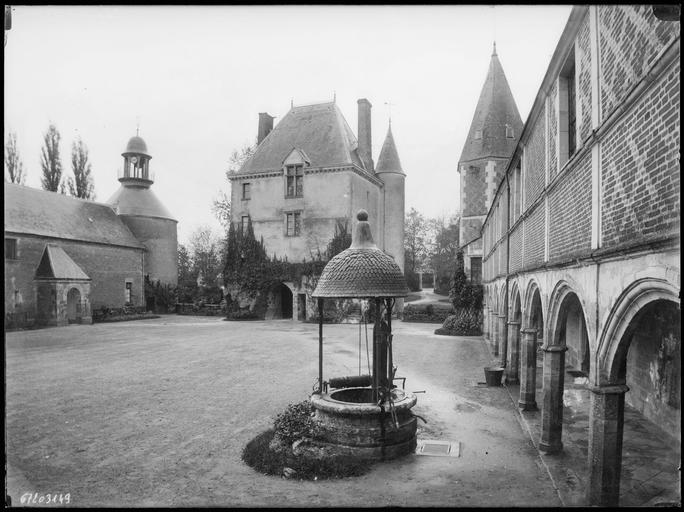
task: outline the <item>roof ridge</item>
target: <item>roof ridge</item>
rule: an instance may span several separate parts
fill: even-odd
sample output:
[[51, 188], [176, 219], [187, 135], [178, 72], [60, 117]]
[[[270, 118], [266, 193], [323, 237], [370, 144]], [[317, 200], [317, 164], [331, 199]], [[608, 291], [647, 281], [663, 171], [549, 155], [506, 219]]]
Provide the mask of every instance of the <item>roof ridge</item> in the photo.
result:
[[56, 194], [65, 198], [76, 200], [90, 204], [94, 204], [107, 207], [112, 208], [111, 204], [89, 199], [81, 198], [67, 194], [62, 194], [61, 192], [51, 191], [26, 185], [13, 183], [5, 183], [5, 185], [9, 185], [14, 186], [21, 187], [32, 190], [32, 191], [41, 192], [52, 194]]

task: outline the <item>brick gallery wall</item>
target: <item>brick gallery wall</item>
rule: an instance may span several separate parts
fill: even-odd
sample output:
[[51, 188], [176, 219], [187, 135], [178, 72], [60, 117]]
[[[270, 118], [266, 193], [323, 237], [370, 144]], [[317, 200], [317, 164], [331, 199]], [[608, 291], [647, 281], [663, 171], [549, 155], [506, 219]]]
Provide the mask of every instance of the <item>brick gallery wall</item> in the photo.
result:
[[524, 180], [523, 186], [525, 189], [525, 207], [529, 207], [539, 196], [543, 190], [545, 185], [545, 159], [546, 143], [544, 135], [544, 129], [545, 125], [544, 118], [546, 114], [544, 108], [536, 121], [529, 140], [525, 147]]
[[680, 64], [678, 59], [657, 83], [620, 122], [615, 125], [601, 150], [602, 188], [601, 214], [602, 218], [602, 243], [604, 247], [634, 241], [636, 237], [645, 239], [679, 233], [680, 197], [680, 168], [679, 159], [680, 137], [680, 93], [679, 86]]
[[645, 5], [619, 6], [600, 6], [599, 11], [600, 78], [601, 104], [604, 120], [608, 113], [617, 108], [667, 45], [680, 34], [680, 22], [662, 22], [653, 15], [651, 4]]
[[535, 268], [544, 263], [544, 222], [545, 212], [543, 202], [525, 220], [525, 237], [524, 242], [525, 246], [524, 253], [525, 258], [522, 264], [523, 268]]
[[559, 258], [566, 254], [589, 250], [591, 245], [591, 153], [585, 153], [584, 157], [569, 168], [560, 179], [560, 183], [549, 193], [549, 259]]
[[[644, 239], [662, 238], [679, 232], [680, 188], [680, 62], [676, 58], [636, 102], [628, 105], [626, 114], [602, 135], [599, 143], [601, 248], [606, 249]], [[537, 117], [526, 127], [529, 135], [524, 143], [523, 185], [525, 198], [523, 212], [525, 228], [524, 252], [512, 247], [520, 241], [520, 224], [511, 233], [511, 263], [514, 268], [533, 269], [544, 263], [544, 216], [548, 214], [549, 260], [556, 261], [591, 250], [592, 172], [592, 151], [582, 150], [591, 137], [591, 79], [590, 16], [588, 11], [579, 24], [574, 44], [577, 96], [577, 152], [561, 170], [558, 165], [558, 81], [554, 79]], [[679, 23], [658, 21], [653, 15], [650, 6], [598, 6], [599, 74], [601, 122], [608, 120], [615, 109], [624, 107], [627, 96], [679, 32]], [[491, 214], [483, 227], [488, 234], [484, 250], [485, 280], [505, 274], [506, 263], [499, 240], [505, 241], [506, 219]], [[525, 211], [543, 194], [548, 194], [548, 213], [542, 200], [532, 212]], [[493, 202], [505, 205], [505, 190], [502, 186]], [[550, 188], [544, 189], [547, 160]], [[498, 222], [502, 229], [492, 226]], [[521, 253], [525, 258], [518, 263]]]

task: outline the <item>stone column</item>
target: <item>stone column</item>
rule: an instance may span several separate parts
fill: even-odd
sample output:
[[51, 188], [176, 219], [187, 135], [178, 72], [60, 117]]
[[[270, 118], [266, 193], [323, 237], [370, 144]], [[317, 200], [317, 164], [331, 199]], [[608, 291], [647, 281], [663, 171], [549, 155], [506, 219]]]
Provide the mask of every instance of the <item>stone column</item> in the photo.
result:
[[519, 351], [520, 321], [508, 321], [508, 346], [507, 363], [505, 373], [507, 383], [516, 384], [519, 382]]
[[521, 335], [521, 348], [522, 370], [520, 388], [519, 407], [524, 410], [537, 410], [536, 397], [536, 352], [537, 354], [536, 340], [537, 330], [533, 328], [528, 328], [520, 331]]
[[624, 409], [625, 393], [630, 389], [625, 385], [612, 385], [592, 388], [590, 412], [589, 443], [588, 450], [589, 484], [587, 488], [587, 501], [590, 506], [618, 506], [619, 502], [624, 416]]
[[483, 336], [486, 343], [489, 339], [489, 328], [488, 324], [489, 314], [489, 308], [485, 306], [484, 308], [483, 306]]
[[538, 447], [543, 451], [550, 454], [557, 453], [562, 450], [562, 426], [565, 356], [568, 347], [557, 345], [544, 345], [543, 378], [543, 400], [541, 418], [541, 439]]
[[496, 316], [496, 324], [497, 336], [496, 341], [494, 345], [493, 355], [498, 356], [500, 352], [501, 345], [503, 341], [504, 332], [505, 326], [505, 315], [500, 315], [500, 314]]

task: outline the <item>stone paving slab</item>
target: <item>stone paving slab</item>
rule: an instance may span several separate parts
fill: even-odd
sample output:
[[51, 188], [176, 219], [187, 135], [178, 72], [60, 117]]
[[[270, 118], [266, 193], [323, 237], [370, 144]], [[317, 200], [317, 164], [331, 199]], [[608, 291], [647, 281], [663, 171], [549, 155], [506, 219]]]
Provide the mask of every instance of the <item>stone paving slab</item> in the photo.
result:
[[[71, 493], [71, 506], [215, 506], [306, 507], [429, 506], [559, 506], [560, 499], [528, 436], [521, 427], [506, 389], [479, 386], [488, 357], [482, 338], [435, 336], [432, 325], [394, 323], [395, 361], [409, 391], [423, 390], [414, 411], [428, 421], [419, 423], [419, 438], [461, 442], [460, 457], [411, 456], [377, 465], [365, 477], [309, 482], [284, 479], [258, 474], [239, 460], [242, 449], [251, 438], [271, 425], [275, 414], [310, 394], [318, 372], [317, 325], [286, 321], [256, 322], [226, 322], [217, 318], [168, 316], [153, 320], [6, 333], [6, 430], [8, 469], [7, 491], [15, 504], [23, 493]], [[324, 378], [358, 374], [359, 330], [357, 325], [325, 325]]]

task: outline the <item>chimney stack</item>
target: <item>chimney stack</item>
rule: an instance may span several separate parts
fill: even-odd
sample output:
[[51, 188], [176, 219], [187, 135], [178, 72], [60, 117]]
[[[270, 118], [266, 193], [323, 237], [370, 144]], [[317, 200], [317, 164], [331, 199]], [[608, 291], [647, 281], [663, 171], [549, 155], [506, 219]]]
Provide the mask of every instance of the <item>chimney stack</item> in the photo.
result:
[[274, 117], [269, 115], [268, 113], [259, 113], [258, 135], [257, 142], [258, 146], [262, 141], [270, 132], [273, 128], [273, 121]]
[[374, 172], [374, 167], [372, 156], [371, 121], [371, 111], [372, 105], [367, 99], [363, 98], [358, 100], [358, 152], [360, 157], [369, 172]]

